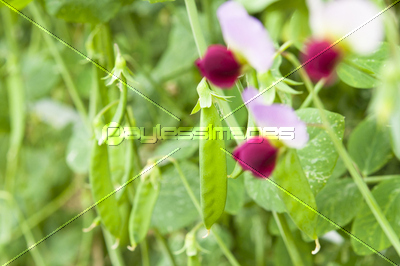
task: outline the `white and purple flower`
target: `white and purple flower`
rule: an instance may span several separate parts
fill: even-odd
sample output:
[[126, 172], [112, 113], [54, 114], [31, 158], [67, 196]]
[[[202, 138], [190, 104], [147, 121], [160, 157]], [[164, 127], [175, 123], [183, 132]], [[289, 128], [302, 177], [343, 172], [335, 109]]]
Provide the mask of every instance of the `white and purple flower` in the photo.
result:
[[[322, 78], [326, 79], [328, 84], [333, 83], [336, 78], [335, 69], [337, 65], [345, 56], [348, 51], [363, 55], [369, 54], [378, 49], [384, 37], [383, 23], [380, 17], [377, 17], [371, 21], [379, 12], [376, 6], [367, 0], [341, 0], [331, 1], [326, 3], [321, 0], [307, 0], [310, 16], [309, 20], [313, 36], [306, 44], [302, 57], [302, 61], [305, 65], [305, 69], [313, 81], [316, 82]], [[344, 37], [347, 36], [336, 45], [330, 48], [336, 41]]]
[[221, 27], [223, 36], [228, 48], [222, 49], [225, 47], [218, 45], [211, 45], [206, 52], [203, 58], [196, 61], [196, 64], [203, 75], [212, 83], [222, 88], [228, 88], [234, 85], [235, 82], [242, 72], [243, 66], [248, 65], [252, 66], [258, 72], [263, 73], [267, 71], [272, 64], [275, 49], [268, 33], [261, 22], [248, 14], [244, 7], [238, 3], [233, 1], [228, 1], [219, 7], [217, 14]]
[[[295, 131], [295, 135], [294, 139], [282, 139], [281, 142], [288, 147], [298, 149], [303, 148], [307, 143], [309, 139], [306, 123], [300, 120], [293, 109], [288, 106], [280, 104], [273, 104], [269, 105], [264, 102], [262, 96], [258, 96], [259, 91], [251, 87], [244, 90], [242, 94], [243, 101], [247, 104], [249, 111], [253, 117], [257, 126], [260, 127], [294, 127]], [[261, 141], [262, 137], [256, 137], [248, 140], [236, 148], [233, 154], [244, 170], [250, 170], [256, 177], [268, 178], [274, 169], [277, 157], [278, 147], [271, 143], [265, 138]]]

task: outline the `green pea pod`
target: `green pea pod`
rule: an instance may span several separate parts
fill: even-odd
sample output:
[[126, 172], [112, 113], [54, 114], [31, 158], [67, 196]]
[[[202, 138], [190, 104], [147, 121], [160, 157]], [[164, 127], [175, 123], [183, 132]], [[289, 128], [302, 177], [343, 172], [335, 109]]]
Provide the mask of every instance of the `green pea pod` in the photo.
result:
[[[209, 230], [214, 223], [218, 220], [224, 211], [227, 194], [227, 170], [226, 155], [223, 149], [225, 149], [225, 144], [224, 140], [215, 138], [215, 140], [211, 129], [210, 136], [206, 139], [200, 139], [199, 153], [200, 173], [201, 208], [205, 227]], [[213, 128], [222, 127], [219, 115], [215, 106], [213, 105], [209, 108], [201, 108], [201, 127]]]
[[99, 202], [96, 207], [102, 223], [113, 236], [119, 237], [121, 219], [119, 214], [117, 201], [115, 195], [111, 195], [105, 199], [104, 198], [113, 192], [114, 188], [112, 182], [109, 168], [108, 153], [107, 145], [98, 145], [96, 139], [93, 142], [90, 167], [90, 181], [92, 190], [92, 194], [95, 202]]
[[144, 240], [147, 234], [150, 224], [153, 210], [157, 200], [159, 194], [160, 188], [159, 180], [160, 174], [159, 168], [155, 166], [151, 171], [150, 176], [143, 176], [135, 194], [134, 203], [131, 213], [129, 223], [129, 232], [131, 245], [130, 250], [134, 250], [137, 245]]
[[[127, 102], [127, 92], [126, 79], [122, 74], [121, 76], [121, 80], [125, 83], [120, 83], [120, 88], [121, 90], [120, 97], [116, 112], [115, 113], [111, 121], [116, 123], [120, 126], [122, 123], [125, 114]], [[118, 129], [118, 127], [113, 127], [111, 131], [108, 132], [108, 136], [113, 136], [116, 132]], [[106, 140], [102, 139], [103, 143]]]

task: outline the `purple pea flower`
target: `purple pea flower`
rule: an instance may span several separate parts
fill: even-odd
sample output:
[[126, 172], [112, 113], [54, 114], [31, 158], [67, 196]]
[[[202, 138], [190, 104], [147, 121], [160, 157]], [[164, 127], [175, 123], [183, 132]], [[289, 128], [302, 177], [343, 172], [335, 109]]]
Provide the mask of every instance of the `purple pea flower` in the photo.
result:
[[274, 104], [268, 105], [263, 100], [263, 95], [257, 96], [260, 92], [254, 88], [249, 87], [243, 91], [242, 98], [247, 105], [250, 112], [254, 118], [255, 122], [258, 127], [294, 127], [294, 139], [282, 139], [281, 141], [287, 146], [291, 148], [301, 149], [307, 144], [309, 137], [307, 131], [306, 123], [300, 120], [293, 109], [291, 107], [281, 104]]
[[278, 149], [271, 144], [266, 138], [260, 137], [253, 137], [248, 140], [241, 145], [236, 148], [233, 153], [234, 157], [238, 162], [243, 169], [251, 171], [256, 177], [263, 178], [268, 178], [271, 174], [275, 167]]
[[[379, 48], [384, 37], [383, 23], [381, 17], [375, 17], [379, 12], [376, 6], [368, 0], [340, 0], [328, 2], [324, 2], [321, 0], [307, 0], [310, 16], [310, 25], [313, 35], [310, 41], [306, 44], [302, 58], [302, 62], [308, 64], [304, 67], [311, 79], [315, 82], [322, 78], [326, 78], [328, 85], [334, 83], [336, 76], [335, 69], [340, 60], [350, 51], [357, 54], [366, 55], [371, 53]], [[334, 46], [317, 57], [312, 59], [336, 41], [347, 35], [347, 37]]]
[[[269, 105], [264, 102], [262, 95], [257, 96], [260, 92], [254, 88], [249, 87], [243, 91], [242, 96], [243, 100], [247, 104], [249, 111], [254, 118], [255, 122], [258, 127], [295, 127], [295, 132], [294, 139], [280, 139], [282, 143], [291, 148], [301, 149], [307, 144], [309, 137], [307, 130], [306, 123], [300, 120], [292, 108], [281, 104], [273, 104]], [[233, 153], [234, 157], [244, 170], [249, 170], [257, 177], [268, 178], [274, 170], [279, 148], [265, 138], [261, 137], [254, 137], [249, 139], [236, 148]]]
[[221, 26], [223, 37], [228, 47], [225, 52], [218, 46], [210, 46], [203, 58], [196, 61], [196, 64], [202, 73], [209, 81], [218, 86], [224, 88], [231, 87], [241, 73], [242, 66], [248, 64], [261, 73], [266, 72], [272, 66], [274, 51], [274, 46], [266, 30], [261, 22], [248, 14], [244, 7], [238, 3], [233, 1], [228, 1], [221, 5], [216, 12]]

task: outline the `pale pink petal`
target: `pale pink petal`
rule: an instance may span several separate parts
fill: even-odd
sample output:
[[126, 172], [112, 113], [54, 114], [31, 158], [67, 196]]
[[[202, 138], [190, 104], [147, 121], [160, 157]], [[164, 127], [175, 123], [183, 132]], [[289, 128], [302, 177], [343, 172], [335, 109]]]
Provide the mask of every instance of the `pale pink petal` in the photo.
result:
[[367, 24], [363, 25], [379, 13], [379, 9], [372, 3], [366, 0], [341, 0], [329, 2], [321, 6], [321, 0], [307, 0], [310, 12], [310, 22], [314, 36], [324, 38], [330, 38], [335, 41], [345, 36], [351, 32], [362, 26], [362, 27], [347, 37], [343, 42], [348, 44], [354, 53], [367, 54], [372, 52], [378, 48], [383, 40], [384, 36], [384, 30], [382, 18], [379, 16]]
[[289, 147], [293, 148], [300, 149], [304, 147], [308, 141], [309, 137], [307, 130], [306, 123], [300, 120], [293, 109], [290, 107], [285, 105], [279, 104], [266, 105], [262, 99], [262, 94], [256, 98], [258, 91], [253, 88], [248, 88], [243, 91], [242, 96], [244, 101], [247, 105], [250, 112], [254, 118], [255, 122], [258, 127], [295, 127], [295, 132], [294, 130], [295, 135], [294, 139], [290, 140], [282, 139], [281, 141]]
[[266, 72], [270, 67], [272, 65], [273, 57], [275, 51], [273, 43], [270, 38], [268, 33], [261, 22], [252, 16], [249, 16], [243, 6], [236, 2], [232, 1], [228, 1], [220, 6], [217, 12], [217, 14], [221, 27], [224, 39], [227, 44], [229, 49], [231, 49], [245, 57], [249, 64], [261, 73]]

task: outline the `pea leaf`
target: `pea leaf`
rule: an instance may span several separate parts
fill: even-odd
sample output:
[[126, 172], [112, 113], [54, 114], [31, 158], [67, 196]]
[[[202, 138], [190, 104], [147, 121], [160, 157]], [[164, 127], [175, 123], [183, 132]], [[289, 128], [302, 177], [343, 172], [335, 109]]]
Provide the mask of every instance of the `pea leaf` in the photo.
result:
[[[321, 190], [316, 197], [316, 202], [320, 213], [333, 222], [342, 227], [349, 223], [357, 214], [359, 207], [363, 202], [362, 196], [355, 184], [350, 178], [347, 178], [330, 183]], [[321, 236], [332, 230], [337, 230], [337, 227], [319, 215], [317, 225], [317, 235]]]
[[52, 15], [65, 20], [69, 22], [86, 23], [90, 23], [94, 24], [107, 22], [116, 15], [122, 5], [123, 0], [45, 0], [45, 6], [47, 11]]
[[400, 133], [399, 135], [400, 129], [400, 103], [396, 108], [392, 115], [391, 120], [391, 126], [390, 131], [392, 148], [394, 153], [399, 160], [400, 160]]
[[[167, 2], [176, 1], [174, 0], [147, 0], [147, 1], [151, 3], [156, 3]], [[146, 0], [144, 0], [142, 0], [144, 1]]]
[[386, 127], [377, 125], [376, 121], [372, 118], [367, 118], [358, 125], [353, 131], [349, 138], [348, 149], [351, 156], [359, 168], [363, 175], [368, 175], [375, 172], [385, 165], [392, 157], [389, 132]]
[[289, 34], [290, 38], [294, 43], [297, 48], [301, 49], [303, 46], [305, 40], [311, 35], [311, 31], [309, 25], [308, 13], [306, 8], [305, 7], [303, 8], [297, 9], [293, 14], [290, 20], [289, 27]]
[[[357, 237], [370, 246], [379, 251], [387, 248], [391, 246], [391, 244], [370, 210], [368, 206], [364, 202], [352, 226], [352, 234], [356, 235]], [[393, 179], [382, 183], [381, 183], [372, 189], [372, 194], [394, 230], [399, 237], [400, 235], [400, 212], [398, 211], [400, 208], [400, 179]], [[356, 254], [365, 255], [375, 253], [357, 240], [351, 239], [351, 244]]]
[[[285, 206], [288, 213], [297, 227], [301, 230], [308, 236], [315, 240], [316, 237], [315, 228], [316, 226], [317, 216], [316, 212], [311, 210], [310, 207], [317, 211], [316, 202], [310, 186], [304, 173], [298, 156], [295, 150], [289, 150], [286, 154], [282, 155], [273, 173], [273, 178], [277, 185], [278, 185], [285, 190], [277, 189], [278, 194]], [[308, 207], [304, 205], [305, 203]]]
[[337, 72], [340, 79], [347, 84], [353, 87], [358, 88], [371, 88], [376, 86], [380, 81], [376, 78], [376, 74], [378, 74], [383, 63], [388, 57], [389, 53], [389, 44], [383, 43], [380, 48], [370, 55], [366, 56], [353, 55], [346, 58], [346, 60], [342, 62], [338, 65]]
[[[162, 234], [168, 233], [182, 228], [189, 225], [195, 221], [201, 219], [186, 190], [174, 166], [170, 165], [163, 167], [162, 172], [161, 188], [159, 196], [153, 211], [152, 220], [152, 226], [156, 227]], [[200, 195], [199, 170], [196, 165], [187, 161], [182, 161], [180, 164], [181, 169], [194, 193], [197, 197]]]
[[244, 197], [245, 190], [243, 178], [233, 179], [229, 178], [227, 184], [228, 188], [227, 193], [227, 199], [225, 209], [226, 212], [233, 215], [238, 213], [242, 207], [244, 203], [245, 198]]
[[279, 0], [254, 0], [250, 1], [244, 0], [235, 0], [238, 2], [242, 4], [250, 14], [257, 13], [263, 11], [266, 7]]
[[[313, 108], [306, 108], [295, 111], [301, 120], [309, 124], [307, 131], [309, 135], [309, 140], [306, 146], [302, 149], [298, 151], [298, 155], [305, 174], [312, 190], [315, 195], [323, 188], [331, 175], [338, 159], [338, 155], [333, 143], [325, 130], [322, 127], [322, 121], [318, 110]], [[343, 138], [344, 130], [344, 117], [338, 114], [326, 111], [324, 111], [329, 120], [330, 124], [337, 136], [341, 139]]]
[[268, 211], [285, 212], [285, 206], [280, 198], [277, 193], [277, 190], [274, 185], [269, 181], [264, 179], [260, 179], [255, 177], [249, 172], [245, 172], [245, 187], [248, 195], [261, 207]]
[[12, 1], [7, 1], [9, 5], [19, 10], [21, 10], [31, 2], [33, 0], [10, 0]]
[[90, 157], [91, 143], [90, 139], [90, 135], [88, 131], [85, 126], [81, 123], [75, 123], [73, 133], [69, 141], [66, 152], [66, 160], [67, 164], [75, 173], [79, 173], [83, 174], [87, 173], [89, 169]]

